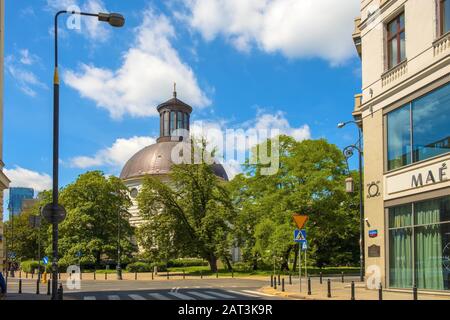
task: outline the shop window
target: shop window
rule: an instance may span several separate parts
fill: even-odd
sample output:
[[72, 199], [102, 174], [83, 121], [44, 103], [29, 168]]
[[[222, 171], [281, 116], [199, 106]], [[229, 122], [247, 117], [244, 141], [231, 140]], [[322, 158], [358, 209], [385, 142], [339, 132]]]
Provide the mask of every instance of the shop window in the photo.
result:
[[415, 162], [421, 161], [450, 152], [450, 108], [450, 83], [414, 101], [387, 114], [387, 170], [393, 170]]
[[387, 40], [388, 62], [388, 69], [392, 68], [404, 61], [406, 58], [405, 33], [405, 17], [404, 12], [397, 16], [397, 17], [387, 24]]
[[389, 283], [392, 288], [411, 288], [415, 283], [419, 289], [438, 290], [450, 290], [450, 196], [396, 207], [389, 209]]
[[410, 105], [408, 104], [388, 114], [387, 120], [388, 132], [387, 142], [388, 144], [388, 170], [396, 169], [411, 163], [411, 149], [410, 142], [411, 136], [410, 129]]

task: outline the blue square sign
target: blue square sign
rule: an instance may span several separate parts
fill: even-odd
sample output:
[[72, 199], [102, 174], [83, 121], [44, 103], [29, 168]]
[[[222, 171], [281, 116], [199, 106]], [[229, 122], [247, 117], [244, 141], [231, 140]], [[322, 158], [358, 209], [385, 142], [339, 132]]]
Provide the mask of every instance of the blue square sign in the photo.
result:
[[302, 230], [296, 229], [294, 232], [294, 241], [298, 243], [302, 244], [307, 242], [306, 237], [306, 230]]

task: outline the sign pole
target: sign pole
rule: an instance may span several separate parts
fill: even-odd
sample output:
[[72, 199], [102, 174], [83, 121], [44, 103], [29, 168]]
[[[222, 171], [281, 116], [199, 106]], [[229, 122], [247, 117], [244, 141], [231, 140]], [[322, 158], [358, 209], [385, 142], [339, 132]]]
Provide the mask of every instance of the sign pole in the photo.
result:
[[304, 258], [305, 256], [305, 277], [306, 281], [308, 279], [307, 266], [307, 249], [305, 249]]
[[302, 285], [301, 280], [302, 280], [301, 275], [301, 267], [302, 263], [301, 256], [301, 245], [299, 242], [299, 289], [301, 293], [302, 289]]

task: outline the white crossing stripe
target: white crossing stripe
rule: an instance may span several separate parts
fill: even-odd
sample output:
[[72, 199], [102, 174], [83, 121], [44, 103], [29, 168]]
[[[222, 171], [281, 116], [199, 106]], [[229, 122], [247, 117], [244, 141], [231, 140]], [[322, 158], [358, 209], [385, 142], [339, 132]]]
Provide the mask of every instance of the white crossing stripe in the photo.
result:
[[121, 300], [119, 296], [117, 295], [108, 295], [108, 300]]
[[235, 297], [225, 294], [217, 292], [210, 291], [206, 291], [206, 293], [220, 297], [220, 298], [231, 299], [235, 298]]
[[158, 293], [149, 293], [148, 295], [157, 300], [171, 300], [170, 298]]
[[214, 300], [218, 298], [216, 297], [204, 294], [199, 292], [193, 291], [188, 291], [187, 293], [192, 295], [197, 296], [203, 299], [214, 299]]
[[181, 293], [175, 292], [168, 292], [168, 294], [176, 297], [182, 300], [196, 300], [195, 298], [185, 295]]
[[84, 296], [84, 300], [96, 300], [96, 297], [94, 296]]
[[241, 291], [251, 294], [255, 294], [261, 296], [273, 297], [273, 295], [268, 294], [256, 291], [244, 290]]
[[128, 296], [134, 300], [146, 300], [145, 298], [140, 295], [134, 294], [129, 294]]
[[227, 292], [243, 296], [252, 297], [258, 297], [258, 296], [251, 294], [246, 293], [232, 290], [227, 290]]

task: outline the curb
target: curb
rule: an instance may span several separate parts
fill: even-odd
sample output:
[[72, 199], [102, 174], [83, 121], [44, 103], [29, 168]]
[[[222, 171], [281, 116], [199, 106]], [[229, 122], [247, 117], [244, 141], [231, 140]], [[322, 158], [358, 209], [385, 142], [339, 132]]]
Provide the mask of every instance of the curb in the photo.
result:
[[296, 293], [283, 292], [276, 290], [271, 287], [264, 287], [259, 290], [259, 291], [269, 294], [286, 298], [292, 298], [300, 300], [322, 300], [308, 296], [304, 296]]

